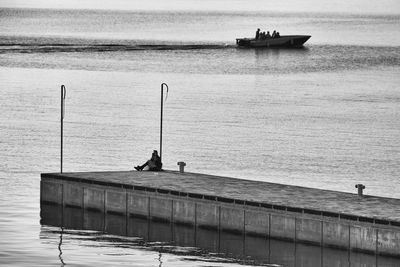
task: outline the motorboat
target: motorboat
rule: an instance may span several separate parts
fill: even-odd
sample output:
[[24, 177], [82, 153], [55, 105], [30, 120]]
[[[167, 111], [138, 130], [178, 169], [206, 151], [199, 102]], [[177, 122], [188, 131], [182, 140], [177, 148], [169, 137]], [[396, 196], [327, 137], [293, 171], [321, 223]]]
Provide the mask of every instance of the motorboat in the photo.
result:
[[309, 35], [284, 35], [277, 37], [268, 37], [256, 39], [254, 38], [237, 38], [236, 43], [238, 47], [245, 48], [257, 48], [280, 47], [302, 47], [305, 42], [312, 36]]

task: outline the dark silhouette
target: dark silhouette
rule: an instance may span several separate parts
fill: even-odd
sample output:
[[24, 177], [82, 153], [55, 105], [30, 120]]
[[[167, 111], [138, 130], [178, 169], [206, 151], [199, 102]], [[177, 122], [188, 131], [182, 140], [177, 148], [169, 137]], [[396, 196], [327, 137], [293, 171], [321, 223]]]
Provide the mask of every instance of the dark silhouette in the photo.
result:
[[267, 31], [266, 36], [266, 38], [270, 38], [271, 36], [269, 31]]
[[258, 40], [260, 35], [260, 29], [258, 28], [256, 32], [256, 34], [255, 39]]
[[276, 36], [276, 31], [274, 30], [272, 34], [272, 38], [275, 38]]
[[152, 156], [150, 160], [149, 160], [145, 163], [143, 165], [134, 167], [137, 171], [141, 171], [144, 170], [145, 167], [149, 167], [145, 170], [152, 171], [161, 171], [162, 169], [162, 164], [161, 159], [158, 154], [157, 150], [154, 150], [152, 154]]

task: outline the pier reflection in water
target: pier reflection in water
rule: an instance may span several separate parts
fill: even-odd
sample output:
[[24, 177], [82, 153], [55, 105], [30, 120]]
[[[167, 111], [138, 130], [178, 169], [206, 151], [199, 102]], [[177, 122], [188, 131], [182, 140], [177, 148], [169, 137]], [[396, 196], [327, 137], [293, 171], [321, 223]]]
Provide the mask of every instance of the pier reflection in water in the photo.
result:
[[[331, 248], [327, 248], [266, 238], [225, 232], [214, 229], [207, 229], [159, 221], [155, 221], [145, 218], [133, 217], [116, 214], [104, 213], [76, 208], [53, 205], [41, 204], [41, 223], [44, 227], [42, 229], [41, 238], [45, 239], [48, 234], [59, 235], [59, 256], [62, 267], [64, 263], [62, 245], [63, 235], [76, 234], [76, 230], [84, 230], [79, 235], [93, 235], [92, 231], [96, 231], [95, 235], [99, 243], [108, 239], [101, 234], [112, 235], [114, 240], [119, 235], [117, 246], [124, 246], [120, 244], [126, 242], [125, 247], [149, 249], [160, 252], [159, 257], [160, 267], [162, 264], [162, 253], [170, 253], [178, 255], [202, 257], [214, 262], [233, 262], [243, 264], [270, 266], [278, 266], [317, 267], [321, 266], [328, 267], [353, 266], [374, 267], [400, 267], [400, 259], [353, 252]], [[56, 229], [47, 226], [61, 227]]]

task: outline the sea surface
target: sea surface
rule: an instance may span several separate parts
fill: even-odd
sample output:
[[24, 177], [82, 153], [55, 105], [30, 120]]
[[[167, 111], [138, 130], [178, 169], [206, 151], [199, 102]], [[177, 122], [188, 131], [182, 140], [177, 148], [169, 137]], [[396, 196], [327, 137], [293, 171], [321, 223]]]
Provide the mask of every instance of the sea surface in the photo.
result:
[[[42, 215], [39, 201], [40, 173], [60, 171], [60, 86], [65, 85], [67, 91], [64, 126], [64, 171], [130, 170], [150, 157], [152, 151], [159, 148], [160, 85], [167, 82], [169, 89], [164, 105], [163, 146], [164, 169], [177, 169], [177, 161], [185, 161], [187, 171], [356, 193], [355, 184], [366, 184], [365, 194], [387, 197], [400, 198], [400, 8], [398, 2], [386, 0], [383, 8], [363, 7], [359, 1], [350, 1], [341, 9], [336, 5], [317, 9], [311, 0], [305, 2], [311, 9], [280, 5], [261, 8], [238, 1], [207, 1], [192, 8], [181, 1], [173, 1], [176, 7], [143, 5], [124, 10], [121, 4], [116, 11], [99, 6], [101, 10], [81, 9], [0, 8], [0, 266], [9, 266], [283, 266], [400, 266], [398, 260], [310, 247], [277, 241], [251, 240], [245, 241], [212, 233], [204, 233], [208, 240], [218, 239], [219, 243], [200, 244], [191, 231], [147, 222], [138, 222], [134, 232], [128, 234], [118, 218], [109, 218], [108, 227], [78, 227], [80, 212], [55, 210], [51, 207], [42, 207]], [[266, 31], [278, 30], [281, 34], [304, 34], [312, 36], [303, 49], [239, 49], [235, 47], [235, 38], [253, 36], [258, 27]], [[58, 224], [60, 216], [73, 218], [65, 225]]]

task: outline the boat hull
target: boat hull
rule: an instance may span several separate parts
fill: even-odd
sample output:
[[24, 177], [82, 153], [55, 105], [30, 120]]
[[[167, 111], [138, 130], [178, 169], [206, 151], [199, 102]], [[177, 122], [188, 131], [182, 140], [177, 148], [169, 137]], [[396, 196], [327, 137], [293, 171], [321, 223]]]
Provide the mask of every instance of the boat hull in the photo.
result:
[[280, 47], [302, 47], [303, 45], [311, 36], [307, 35], [288, 35], [286, 36], [282, 36], [275, 38], [267, 38], [262, 40], [258, 39], [258, 40], [250, 38], [240, 38], [236, 39], [236, 43], [238, 47], [247, 48], [257, 48]]

